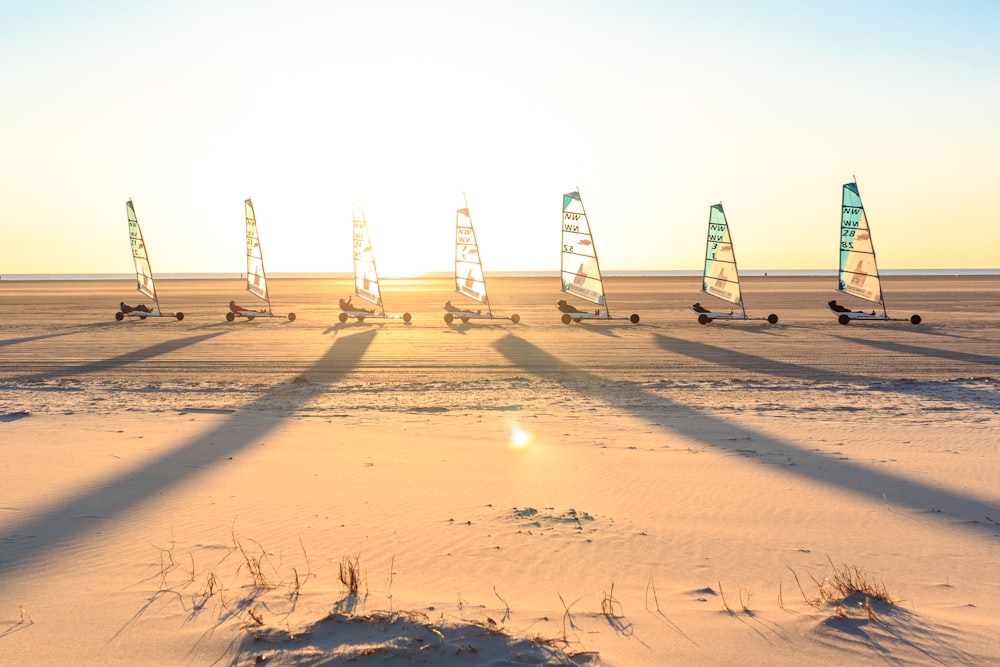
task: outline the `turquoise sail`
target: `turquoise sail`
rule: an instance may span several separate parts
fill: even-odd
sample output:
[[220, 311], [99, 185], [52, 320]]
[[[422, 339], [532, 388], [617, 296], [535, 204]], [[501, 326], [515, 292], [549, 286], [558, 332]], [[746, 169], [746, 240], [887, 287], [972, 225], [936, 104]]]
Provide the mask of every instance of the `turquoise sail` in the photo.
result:
[[742, 299], [736, 260], [724, 210], [721, 203], [711, 206], [710, 212], [704, 270], [702, 291], [708, 294], [732, 303], [742, 305]]
[[561, 272], [562, 291], [585, 300], [601, 305], [605, 304], [605, 294], [597, 256], [588, 220], [579, 192], [563, 194]]
[[856, 182], [843, 184], [840, 250], [839, 281], [838, 289], [843, 292], [873, 302], [882, 303], [882, 295], [875, 254], [868, 222]]

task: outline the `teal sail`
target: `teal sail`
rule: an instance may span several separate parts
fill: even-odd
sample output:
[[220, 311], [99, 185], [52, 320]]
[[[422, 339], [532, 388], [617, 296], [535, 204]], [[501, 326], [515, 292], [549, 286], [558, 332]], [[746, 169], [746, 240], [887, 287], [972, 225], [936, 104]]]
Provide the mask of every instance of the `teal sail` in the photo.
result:
[[365, 216], [360, 206], [356, 204], [353, 207], [353, 255], [355, 279], [355, 294], [365, 300], [377, 306], [380, 310], [380, 315], [384, 316], [381, 293], [374, 255]]
[[251, 199], [247, 198], [245, 202], [246, 234], [247, 266], [247, 291], [268, 303], [268, 313], [271, 309], [268, 288], [261, 247], [253, 205]]
[[843, 292], [876, 303], [883, 303], [880, 281], [870, 229], [856, 182], [843, 184], [840, 250], [839, 281], [838, 289]]
[[468, 297], [489, 307], [486, 285], [476, 236], [468, 208], [456, 210], [456, 244], [455, 271], [456, 291]]
[[587, 216], [579, 192], [563, 194], [561, 272], [562, 291], [585, 300], [601, 305], [605, 305], [605, 293], [596, 251]]
[[149, 259], [148, 254], [139, 225], [132, 200], [130, 198], [126, 203], [130, 241], [136, 274], [138, 291], [150, 298], [156, 303], [156, 310], [159, 311], [159, 305]]
[[721, 203], [711, 206], [710, 210], [702, 291], [708, 294], [743, 307], [738, 271], [734, 252], [726, 217]]

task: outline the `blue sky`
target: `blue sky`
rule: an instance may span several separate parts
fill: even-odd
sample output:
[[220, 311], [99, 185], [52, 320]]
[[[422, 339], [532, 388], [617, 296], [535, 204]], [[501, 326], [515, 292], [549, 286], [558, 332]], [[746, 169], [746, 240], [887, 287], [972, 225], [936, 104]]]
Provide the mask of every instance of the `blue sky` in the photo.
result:
[[756, 269], [836, 268], [841, 184], [857, 176], [882, 268], [996, 268], [1000, 238], [992, 194], [1000, 171], [1000, 48], [1000, 2], [309, 2], [282, 2], [25, 2], [5, 7], [0, 25], [0, 147], [0, 273], [125, 272], [131, 270], [124, 202], [132, 196], [156, 272], [209, 271], [238, 272], [244, 269], [242, 199], [253, 197], [269, 271], [350, 271], [351, 205], [357, 201], [366, 213], [380, 270], [389, 274], [451, 270], [454, 210], [467, 198], [488, 270], [557, 270], [561, 193], [580, 187], [605, 269], [697, 269], [701, 264], [709, 205], [724, 202], [741, 267]]

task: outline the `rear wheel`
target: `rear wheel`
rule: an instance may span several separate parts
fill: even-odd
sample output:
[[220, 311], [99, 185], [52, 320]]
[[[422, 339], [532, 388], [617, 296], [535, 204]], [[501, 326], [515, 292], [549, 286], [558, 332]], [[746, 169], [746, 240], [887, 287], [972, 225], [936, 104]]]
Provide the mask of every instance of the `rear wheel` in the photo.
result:
[[513, 314], [510, 319], [511, 319], [512, 323], [517, 324], [520, 320], [520, 316], [517, 314]]
[[453, 323], [454, 317], [451, 313], [446, 313], [444, 316], [444, 321], [449, 324]]
[[838, 322], [842, 325], [847, 325], [850, 323], [851, 319], [848, 315], [844, 314], [841, 314], [838, 318]]
[[296, 318], [296, 317], [295, 313], [289, 313], [287, 316], [287, 317], [290, 322], [294, 322]]
[[124, 318], [124, 313], [120, 311], [115, 313], [115, 319], [118, 321], [122, 321]]
[[767, 318], [768, 323], [772, 324], [776, 324], [778, 321], [778, 316], [775, 314], [770, 314]]
[[145, 315], [141, 315], [139, 316], [141, 320], [145, 320], [147, 316]]
[[181, 312], [177, 312], [176, 315], [175, 314], [177, 320], [180, 321], [184, 319], [184, 314]]
[[363, 316], [358, 316], [360, 317], [357, 317], [358, 322], [363, 323], [365, 319]]
[[248, 321], [253, 321], [255, 319], [254, 316], [250, 316], [248, 315], [247, 317]]
[[468, 323], [469, 319], [468, 317], [462, 317], [461, 319], [463, 323]]
[[638, 314], [633, 314], [629, 316], [629, 321], [634, 324], [638, 323], [640, 320], [640, 318]]
[[402, 318], [404, 322], [408, 323], [411, 321], [412, 317], [410, 313], [405, 311], [402, 317]]
[[911, 324], [912, 324], [916, 325], [921, 323], [922, 319], [920, 315], [915, 314], [911, 316], [910, 320]]
[[705, 325], [711, 322], [711, 320], [707, 315], [703, 314], [699, 314], [698, 319], [698, 323], [704, 325]]

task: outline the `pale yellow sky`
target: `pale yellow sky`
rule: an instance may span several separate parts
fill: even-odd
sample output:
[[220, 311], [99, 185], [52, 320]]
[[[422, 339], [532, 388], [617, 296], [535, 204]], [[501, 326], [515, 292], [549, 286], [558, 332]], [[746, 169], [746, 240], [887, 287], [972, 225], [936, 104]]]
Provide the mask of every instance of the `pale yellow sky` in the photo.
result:
[[244, 270], [243, 199], [253, 197], [268, 271], [350, 271], [352, 202], [365, 209], [379, 268], [385, 276], [452, 269], [454, 211], [467, 195], [486, 270], [559, 270], [561, 194], [580, 187], [604, 270], [697, 270], [701, 267], [709, 205], [724, 202], [742, 269], [836, 269], [841, 185], [857, 176], [882, 268], [997, 268], [1000, 232], [992, 195], [1000, 168], [1000, 52], [994, 39], [1000, 8], [991, 2], [827, 2], [703, 3], [661, 2], [355, 3], [291, 0], [283, 3], [107, 2], [85, 7], [69, 2], [22, 3], [0, 24], [0, 147], [0, 273], [125, 273], [131, 270], [124, 202], [132, 196], [156, 272], [239, 272]]

